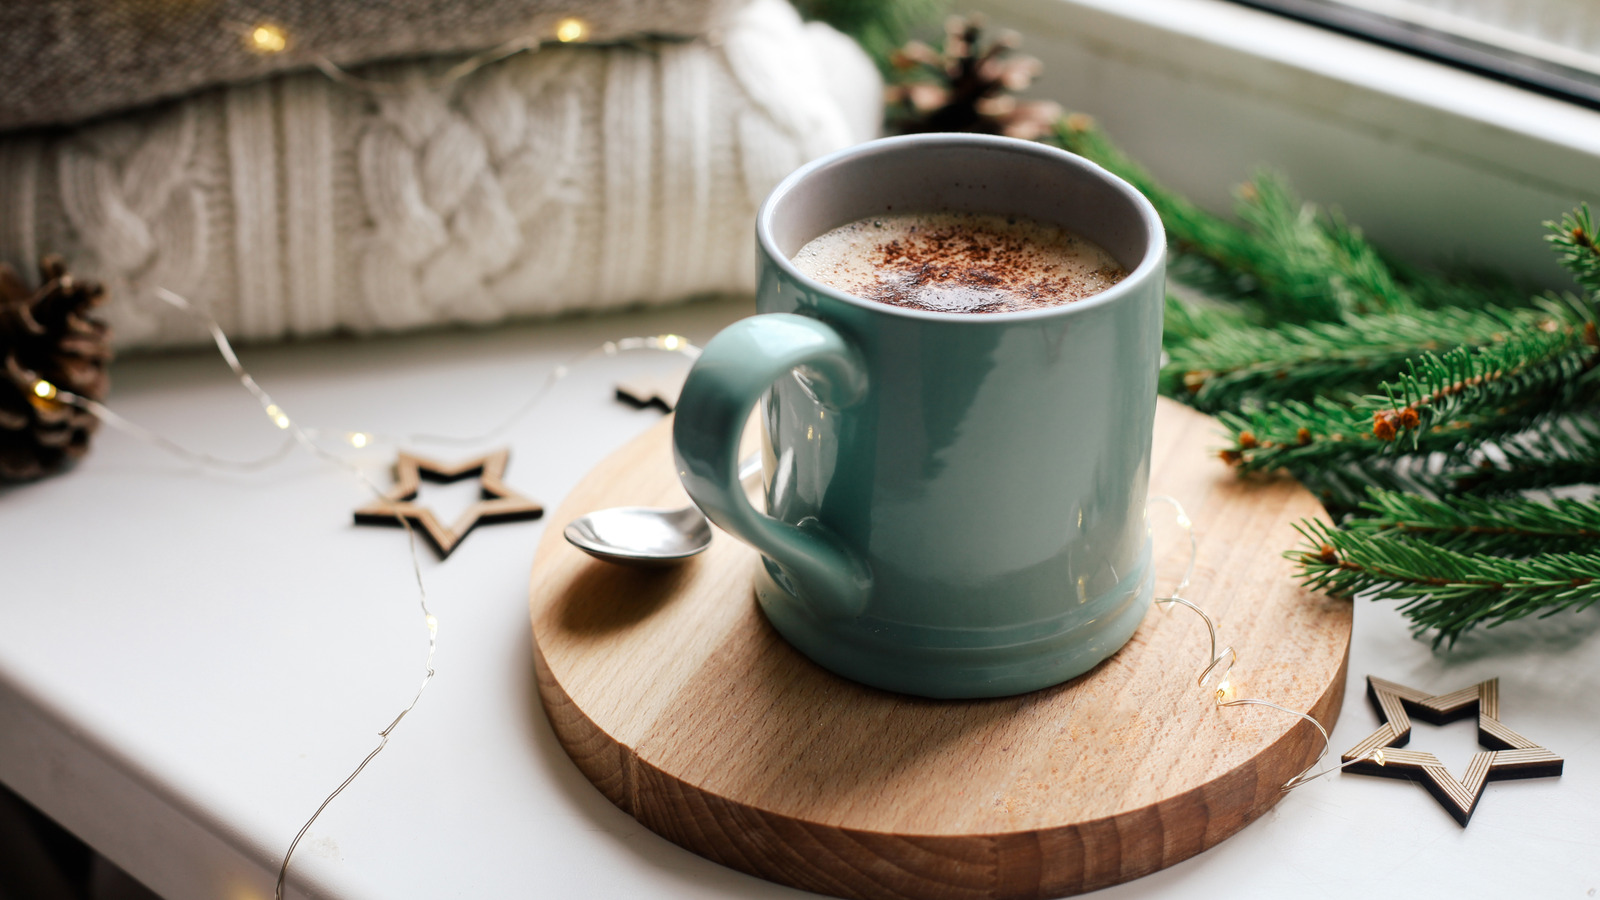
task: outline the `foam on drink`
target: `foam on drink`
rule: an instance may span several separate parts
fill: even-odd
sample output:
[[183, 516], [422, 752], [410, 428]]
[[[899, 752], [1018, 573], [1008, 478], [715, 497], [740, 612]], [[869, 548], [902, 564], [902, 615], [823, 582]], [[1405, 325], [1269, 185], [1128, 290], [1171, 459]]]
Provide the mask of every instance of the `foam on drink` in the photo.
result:
[[808, 242], [792, 260], [799, 270], [812, 279], [855, 296], [892, 305], [939, 312], [986, 313], [1042, 308], [1067, 303], [1098, 293], [1120, 281], [1127, 274], [1105, 250], [1093, 242], [1059, 226], [1015, 216], [958, 212], [896, 213], [870, 217], [839, 227]]

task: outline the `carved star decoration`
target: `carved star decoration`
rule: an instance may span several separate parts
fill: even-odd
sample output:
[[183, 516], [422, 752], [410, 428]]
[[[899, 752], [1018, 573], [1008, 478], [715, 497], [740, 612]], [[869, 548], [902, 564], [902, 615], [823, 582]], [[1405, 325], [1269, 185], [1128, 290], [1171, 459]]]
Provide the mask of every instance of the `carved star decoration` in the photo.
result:
[[644, 375], [616, 384], [616, 398], [638, 409], [653, 405], [666, 412], [671, 412], [675, 407], [687, 374], [687, 368], [669, 373]]
[[[399, 453], [395, 466], [396, 484], [384, 498], [354, 511], [354, 522], [359, 525], [399, 526], [401, 517], [415, 525], [444, 559], [480, 524], [536, 519], [543, 515], [541, 504], [507, 488], [503, 481], [510, 450], [502, 448], [483, 456], [454, 465], [447, 465], [403, 452]], [[430, 508], [414, 503], [422, 479], [440, 483], [449, 483], [476, 476], [481, 480], [481, 499], [467, 508], [451, 526], [441, 523]]]
[[[1500, 723], [1497, 677], [1448, 694], [1432, 695], [1369, 675], [1368, 695], [1384, 724], [1341, 758], [1348, 766], [1347, 772], [1408, 779], [1421, 783], [1463, 827], [1469, 822], [1487, 781], [1561, 775], [1564, 759]], [[1410, 715], [1439, 726], [1477, 713], [1479, 743], [1490, 750], [1475, 753], [1463, 778], [1457, 780], [1432, 753], [1395, 749], [1409, 743], [1411, 731]]]

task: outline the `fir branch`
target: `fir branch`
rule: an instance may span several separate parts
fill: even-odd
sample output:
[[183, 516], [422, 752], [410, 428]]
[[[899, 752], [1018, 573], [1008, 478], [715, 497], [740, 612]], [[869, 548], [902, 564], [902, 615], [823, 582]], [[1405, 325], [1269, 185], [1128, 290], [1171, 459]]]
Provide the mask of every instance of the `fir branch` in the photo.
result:
[[1587, 203], [1565, 215], [1559, 223], [1551, 221], [1544, 224], [1550, 233], [1544, 237], [1555, 248], [1561, 263], [1591, 295], [1600, 293], [1600, 247], [1596, 243], [1597, 237]]
[[1469, 496], [1452, 497], [1449, 503], [1404, 492], [1371, 489], [1361, 506], [1362, 514], [1345, 522], [1344, 531], [1352, 534], [1401, 536], [1459, 552], [1499, 555], [1526, 555], [1555, 552], [1600, 552], [1600, 503], [1559, 497], [1548, 502], [1524, 498], [1492, 499]]
[[1376, 250], [1338, 214], [1321, 212], [1315, 205], [1301, 201], [1278, 174], [1262, 172], [1240, 189], [1239, 215], [1253, 230], [1260, 243], [1253, 270], [1266, 292], [1276, 298], [1284, 313], [1297, 320], [1318, 321], [1335, 320], [1348, 313], [1360, 314], [1408, 308], [1414, 305], [1395, 280]]
[[1169, 293], [1165, 298], [1163, 330], [1163, 345], [1169, 352], [1177, 346], [1211, 339], [1221, 334], [1226, 334], [1254, 328], [1249, 318], [1242, 312], [1219, 303], [1202, 301], [1192, 302], [1183, 300]]
[[1524, 408], [1532, 412], [1560, 408], [1585, 386], [1579, 378], [1596, 364], [1594, 323], [1581, 325], [1548, 319], [1495, 345], [1456, 348], [1443, 354], [1427, 352], [1407, 363], [1408, 372], [1384, 386], [1390, 408], [1374, 411], [1373, 433], [1384, 440], [1394, 440], [1403, 432], [1409, 432], [1413, 441], [1425, 430], [1453, 426], [1455, 422], [1490, 414], [1501, 415]]
[[1551, 553], [1528, 559], [1512, 559], [1484, 554], [1461, 554], [1429, 544], [1340, 531], [1316, 520], [1297, 525], [1307, 544], [1284, 555], [1298, 564], [1300, 581], [1310, 588], [1349, 598], [1370, 590], [1382, 598], [1402, 601], [1400, 607], [1419, 632], [1436, 631], [1434, 645], [1453, 641], [1472, 627], [1495, 625], [1537, 613], [1543, 617], [1565, 610], [1579, 611], [1600, 599], [1600, 553]]
[[1254, 303], [1278, 321], [1299, 322], [1338, 320], [1345, 314], [1400, 309], [1415, 306], [1380, 255], [1356, 230], [1336, 214], [1327, 214], [1295, 197], [1280, 177], [1263, 173], [1241, 189], [1238, 211], [1243, 227], [1205, 211], [1160, 185], [1150, 174], [1115, 147], [1087, 116], [1073, 115], [1059, 122], [1054, 139], [1055, 144], [1095, 161], [1131, 183], [1152, 201], [1163, 221], [1174, 249], [1181, 255], [1195, 254], [1209, 261], [1208, 288], [1222, 287], [1224, 295]]
[[1317, 397], [1310, 401], [1288, 400], [1262, 408], [1219, 412], [1219, 419], [1232, 435], [1232, 445], [1221, 451], [1221, 458], [1245, 472], [1286, 467], [1295, 473], [1374, 454], [1383, 444], [1371, 431], [1370, 423], [1360, 415], [1362, 406], [1375, 406], [1372, 398], [1353, 397], [1343, 401], [1330, 397]]
[[1256, 324], [1265, 324], [1271, 319], [1263, 312], [1258, 281], [1250, 274], [1226, 268], [1207, 258], [1192, 252], [1185, 252], [1180, 248], [1174, 248], [1168, 259], [1167, 275], [1170, 283], [1178, 284], [1196, 294], [1228, 305]]
[[1088, 115], [1074, 114], [1063, 118], [1057, 125], [1053, 137], [1045, 139], [1056, 146], [1090, 159], [1127, 181], [1148, 198], [1159, 213], [1171, 244], [1180, 252], [1197, 253], [1226, 271], [1247, 272], [1252, 268], [1251, 261], [1258, 253], [1255, 243], [1243, 228], [1202, 209], [1184, 197], [1164, 187], [1146, 170], [1116, 147]]
[[[1548, 311], [1440, 310], [1425, 314], [1406, 312], [1360, 317], [1354, 324], [1326, 323], [1270, 329], [1252, 326], [1241, 317], [1219, 322], [1205, 335], [1190, 334], [1169, 349], [1169, 363], [1163, 370], [1163, 389], [1175, 395], [1187, 392], [1186, 402], [1204, 410], [1237, 409], [1248, 403], [1287, 399], [1307, 399], [1320, 392], [1371, 393], [1418, 351], [1502, 342], [1519, 331], [1539, 328], [1553, 319]], [[1168, 321], [1177, 317], [1169, 310]]]
[[1223, 460], [1245, 472], [1284, 468], [1303, 481], [1314, 481], [1323, 467], [1346, 465], [1361, 459], [1382, 458], [1387, 454], [1406, 454], [1423, 457], [1438, 453], [1459, 459], [1492, 442], [1525, 430], [1552, 412], [1547, 409], [1518, 406], [1455, 417], [1449, 421], [1414, 431], [1405, 442], [1383, 437], [1409, 421], [1402, 415], [1399, 426], [1389, 426], [1393, 412], [1380, 397], [1367, 396], [1344, 399], [1318, 398], [1312, 402], [1285, 401], [1238, 413], [1223, 411], [1217, 416], [1233, 435], [1233, 444], [1219, 451]]
[[1287, 467], [1299, 476], [1317, 466], [1384, 452], [1443, 453], [1460, 454], [1487, 441], [1521, 430], [1539, 419], [1593, 398], [1593, 380], [1579, 377], [1592, 369], [1597, 357], [1584, 338], [1589, 329], [1568, 325], [1511, 336], [1503, 343], [1455, 350], [1441, 356], [1425, 353], [1422, 362], [1383, 395], [1369, 395], [1342, 400], [1320, 397], [1310, 402], [1286, 401], [1261, 408], [1221, 413], [1222, 422], [1233, 432], [1234, 445], [1224, 450], [1222, 458], [1247, 470]]

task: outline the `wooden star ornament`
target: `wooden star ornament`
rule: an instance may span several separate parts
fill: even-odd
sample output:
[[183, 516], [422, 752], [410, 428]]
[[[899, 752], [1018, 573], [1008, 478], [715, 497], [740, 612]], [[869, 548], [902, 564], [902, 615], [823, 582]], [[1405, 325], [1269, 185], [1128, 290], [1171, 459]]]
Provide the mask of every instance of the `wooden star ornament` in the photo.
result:
[[630, 380], [616, 383], [616, 398], [640, 410], [648, 406], [655, 406], [665, 412], [673, 412], [687, 374], [687, 367], [670, 373], [641, 375]]
[[[1420, 783], [1464, 827], [1469, 821], [1488, 781], [1562, 775], [1563, 758], [1513, 731], [1499, 721], [1498, 678], [1447, 694], [1435, 695], [1369, 676], [1368, 695], [1384, 724], [1341, 758], [1352, 773], [1409, 779]], [[1411, 731], [1410, 715], [1437, 726], [1473, 715], [1478, 715], [1478, 742], [1489, 750], [1475, 753], [1463, 778], [1457, 780], [1432, 753], [1398, 749], [1409, 742]]]
[[[395, 466], [396, 484], [384, 498], [354, 511], [354, 522], [359, 525], [399, 526], [402, 517], [418, 528], [443, 558], [447, 558], [473, 528], [480, 524], [537, 519], [544, 513], [540, 504], [508, 488], [503, 481], [510, 450], [502, 448], [483, 456], [453, 465], [448, 465], [403, 452], [399, 453]], [[443, 525], [430, 508], [414, 502], [423, 479], [439, 483], [450, 483], [476, 476], [481, 480], [481, 499], [467, 508], [451, 526]]]

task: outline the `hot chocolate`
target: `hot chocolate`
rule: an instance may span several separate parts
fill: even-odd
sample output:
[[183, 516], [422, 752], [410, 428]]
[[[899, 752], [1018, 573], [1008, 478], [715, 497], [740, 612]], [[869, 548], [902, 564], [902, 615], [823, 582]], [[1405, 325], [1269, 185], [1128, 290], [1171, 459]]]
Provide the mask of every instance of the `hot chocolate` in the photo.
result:
[[1043, 308], [1068, 303], [1096, 294], [1119, 282], [1128, 273], [1099, 245], [1058, 226], [1016, 216], [956, 212], [887, 214], [861, 219], [828, 232], [807, 243], [792, 261], [807, 277], [855, 296], [895, 306], [940, 312], [991, 313]]

